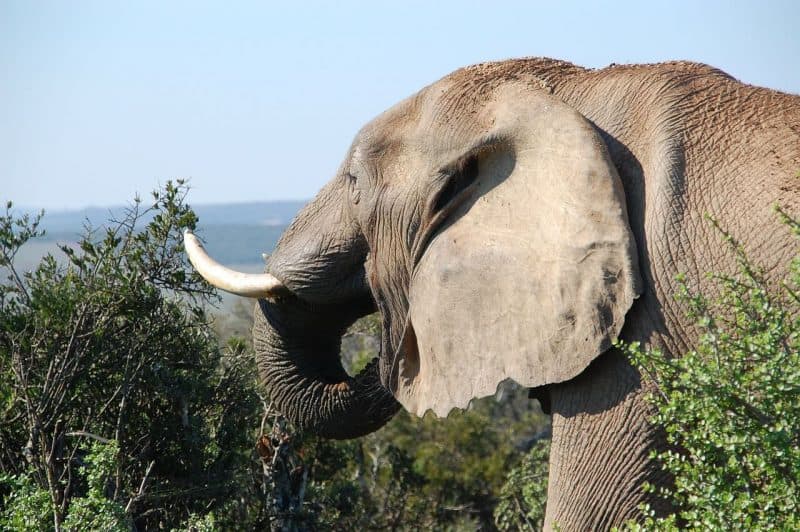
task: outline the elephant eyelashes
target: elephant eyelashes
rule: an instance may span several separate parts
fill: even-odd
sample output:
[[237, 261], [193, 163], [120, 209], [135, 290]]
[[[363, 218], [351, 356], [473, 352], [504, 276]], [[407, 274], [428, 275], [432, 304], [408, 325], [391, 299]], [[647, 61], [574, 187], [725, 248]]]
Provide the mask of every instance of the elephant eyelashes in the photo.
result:
[[453, 170], [448, 172], [447, 183], [439, 193], [433, 206], [433, 213], [437, 213], [442, 210], [470, 186], [477, 179], [479, 168], [478, 159], [477, 155], [471, 155], [460, 160]]

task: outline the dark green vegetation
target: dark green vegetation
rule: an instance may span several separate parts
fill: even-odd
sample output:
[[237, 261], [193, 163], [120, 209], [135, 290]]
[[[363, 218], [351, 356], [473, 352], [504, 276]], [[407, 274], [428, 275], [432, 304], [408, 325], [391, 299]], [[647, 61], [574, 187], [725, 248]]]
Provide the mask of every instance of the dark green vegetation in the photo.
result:
[[[524, 390], [502, 385], [497, 397], [474, 402], [469, 411], [453, 413], [447, 420], [401, 414], [380, 431], [352, 442], [325, 441], [289, 428], [260, 393], [249, 339], [252, 305], [240, 303], [223, 319], [206, 313], [217, 296], [187, 266], [180, 243], [181, 229], [195, 226], [196, 216], [184, 203], [186, 188], [179, 183], [155, 194], [151, 207], [138, 202], [106, 227], [87, 233], [75, 249], [64, 246], [65, 263], [46, 256], [31, 273], [13, 267], [19, 247], [40, 235], [35, 217], [0, 216], [0, 441], [0, 530], [163, 530], [340, 529], [536, 530], [541, 527], [547, 483], [547, 420]], [[797, 528], [800, 472], [800, 319], [797, 311], [800, 262], [793, 264], [790, 277], [783, 286], [768, 286], [740, 251], [741, 272], [735, 277], [719, 277], [720, 295], [712, 301], [686, 288], [679, 296], [704, 333], [696, 351], [672, 362], [632, 345], [626, 348], [655, 385], [654, 401], [675, 450], [660, 457], [677, 481], [666, 494], [679, 508], [673, 517], [647, 522], [646, 529]], [[346, 366], [354, 372], [375, 353], [379, 331], [375, 318], [360, 321], [343, 340]], [[799, 225], [784, 216], [787, 225], [799, 234]]]
[[[156, 196], [153, 209], [143, 209], [138, 201], [119, 221], [85, 236], [78, 249], [63, 247], [69, 263], [62, 265], [46, 256], [35, 270], [24, 275], [12, 268], [14, 254], [25, 241], [38, 235], [37, 219], [15, 219], [7, 213], [0, 220], [0, 257], [10, 274], [0, 293], [0, 462], [5, 500], [0, 524], [12, 529], [85, 528], [95, 519], [114, 520], [119, 528], [135, 524], [142, 529], [178, 525], [185, 516], [232, 499], [240, 490], [241, 476], [248, 471], [248, 457], [236, 451], [250, 445], [251, 438], [240, 426], [257, 424], [257, 397], [251, 396], [252, 362], [242, 354], [240, 345], [221, 350], [206, 324], [203, 306], [213, 295], [197, 277], [185, 271], [183, 254], [176, 244], [180, 228], [195, 224], [195, 215], [181, 202], [185, 190], [171, 186]], [[140, 231], [133, 228], [144, 213], [154, 215]], [[36, 511], [28, 511], [33, 500], [42, 503]]]

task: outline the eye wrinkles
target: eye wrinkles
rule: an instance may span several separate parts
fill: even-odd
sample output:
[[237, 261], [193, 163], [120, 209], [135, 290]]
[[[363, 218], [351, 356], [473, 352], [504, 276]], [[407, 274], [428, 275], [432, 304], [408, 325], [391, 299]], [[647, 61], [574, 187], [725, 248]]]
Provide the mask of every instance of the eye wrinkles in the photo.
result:
[[[422, 175], [421, 168], [414, 172], [414, 160], [405, 161], [410, 167], [405, 166], [399, 161], [381, 161], [389, 166], [379, 167], [380, 161], [367, 161], [353, 156], [342, 175], [349, 187], [350, 205], [359, 207], [356, 215], [368, 240], [373, 247], [375, 238], [380, 238], [391, 227], [405, 245], [402, 253], [409, 268], [413, 268], [437, 227], [463, 203], [470, 198], [479, 174], [479, 154], [486, 149], [474, 149], [429, 175]], [[382, 178], [387, 170], [394, 179], [389, 180]], [[430, 187], [420, 188], [420, 181], [429, 182]], [[369, 194], [368, 198], [361, 198], [361, 192]], [[370, 163], [375, 166], [367, 168]]]
[[361, 192], [359, 187], [358, 178], [353, 172], [348, 170], [344, 173], [344, 177], [350, 198], [351, 204], [357, 205], [360, 201], [361, 196]]

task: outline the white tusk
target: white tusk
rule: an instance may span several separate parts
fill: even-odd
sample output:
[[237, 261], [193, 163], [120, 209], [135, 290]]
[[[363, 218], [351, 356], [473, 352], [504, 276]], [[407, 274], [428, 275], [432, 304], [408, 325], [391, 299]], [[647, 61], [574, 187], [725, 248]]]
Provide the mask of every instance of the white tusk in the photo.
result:
[[184, 245], [188, 256], [191, 263], [201, 276], [212, 285], [227, 292], [246, 297], [255, 298], [269, 298], [287, 294], [288, 290], [277, 278], [267, 273], [257, 274], [242, 273], [228, 268], [213, 260], [206, 252], [199, 240], [188, 228], [184, 233]]

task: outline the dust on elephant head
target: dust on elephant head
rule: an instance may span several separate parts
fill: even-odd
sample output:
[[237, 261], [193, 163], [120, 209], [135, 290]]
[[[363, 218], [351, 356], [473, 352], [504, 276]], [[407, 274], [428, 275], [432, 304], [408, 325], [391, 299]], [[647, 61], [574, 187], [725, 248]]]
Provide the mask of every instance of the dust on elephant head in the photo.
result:
[[[213, 285], [258, 299], [254, 336], [262, 377], [274, 404], [296, 424], [333, 437], [354, 437], [379, 428], [402, 406], [420, 415], [431, 409], [441, 416], [495, 390], [507, 378], [549, 394], [554, 410], [554, 440], [569, 441], [552, 460], [547, 523], [557, 519], [562, 526], [608, 525], [637, 515], [638, 504], [647, 498], [642, 484], [662, 480], [646, 452], [664, 441], [649, 423], [638, 374], [610, 345], [616, 337], [647, 342], [675, 355], [695, 337], [671, 299], [676, 272], [702, 286], [704, 271], [729, 267], [733, 262], [708, 234], [701, 217], [708, 211], [744, 208], [729, 227], [767, 227], [771, 203], [798, 204], [791, 164], [800, 165], [798, 97], [741, 84], [720, 71], [703, 65], [681, 62], [590, 70], [547, 58], [481, 64], [456, 71], [383, 113], [360, 130], [335, 176], [285, 231], [262, 276], [235, 273], [211, 261], [191, 234], [185, 241], [193, 264]], [[340, 335], [360, 316], [379, 311], [383, 330], [380, 355], [354, 378], [346, 374], [339, 359]], [[790, 252], [784, 241], [760, 243], [757, 251], [779, 264]], [[577, 487], [590, 479], [611, 485], [616, 497]]]

